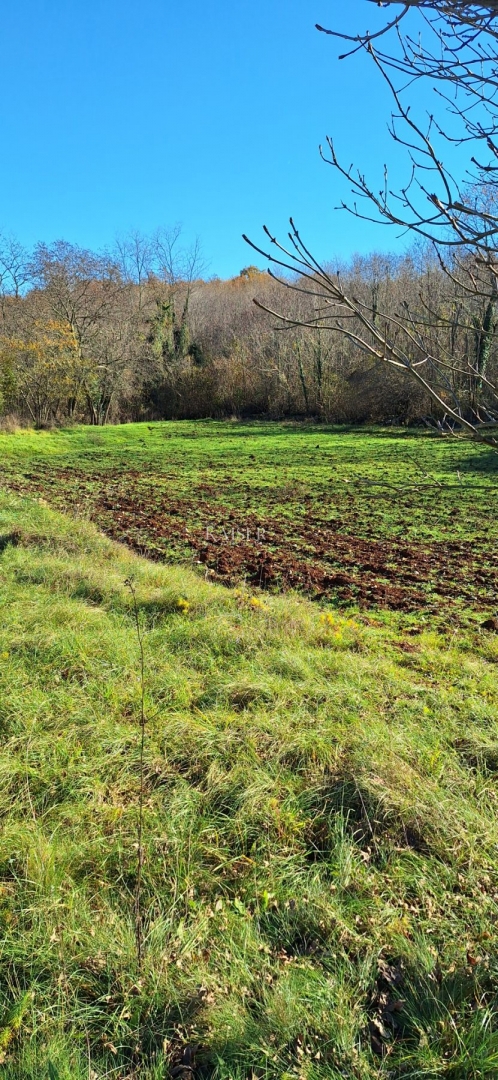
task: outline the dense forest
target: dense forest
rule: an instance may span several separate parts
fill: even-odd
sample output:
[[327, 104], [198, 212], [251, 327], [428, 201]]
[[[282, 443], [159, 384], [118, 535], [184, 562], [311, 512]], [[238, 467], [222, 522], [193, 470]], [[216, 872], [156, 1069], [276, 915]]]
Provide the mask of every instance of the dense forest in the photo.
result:
[[[3, 427], [24, 422], [40, 427], [79, 421], [96, 425], [127, 420], [237, 416], [310, 417], [336, 422], [415, 422], [434, 414], [434, 406], [419, 383], [407, 373], [388, 366], [360, 346], [353, 322], [321, 325], [320, 303], [309, 289], [288, 289], [254, 266], [246, 267], [229, 281], [206, 277], [198, 244], [187, 248], [178, 227], [146, 236], [130, 233], [111, 252], [95, 253], [63, 241], [26, 251], [12, 236], [0, 239], [0, 414]], [[412, 362], [426, 362], [425, 352], [451, 358], [443, 399], [464, 391], [469, 403], [495, 375], [498, 362], [496, 331], [498, 313], [494, 296], [484, 292], [470, 293], [438, 261], [431, 248], [420, 242], [403, 256], [380, 254], [352, 258], [346, 266], [331, 262], [326, 272], [340, 275], [341, 284], [368, 312], [373, 325], [392, 340], [401, 326]], [[287, 313], [296, 324], [284, 325], [252, 302], [255, 298], [265, 307]]]

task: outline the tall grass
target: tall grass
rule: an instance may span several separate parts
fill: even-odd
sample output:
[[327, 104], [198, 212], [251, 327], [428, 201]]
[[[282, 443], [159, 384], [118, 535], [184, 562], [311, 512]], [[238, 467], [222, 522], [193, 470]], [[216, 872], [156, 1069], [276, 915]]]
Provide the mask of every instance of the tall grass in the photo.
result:
[[[0, 815], [0, 1053], [4, 1080], [196, 1077], [212, 1080], [303, 1077], [308, 1080], [496, 1077], [498, 1064], [497, 937], [497, 635], [477, 629], [434, 628], [424, 617], [328, 613], [292, 595], [251, 603], [250, 593], [213, 586], [188, 570], [148, 563], [99, 535], [91, 525], [59, 516], [41, 504], [7, 495], [0, 496]], [[137, 884], [140, 888], [140, 950], [137, 946]], [[136, 625], [143, 634], [143, 683]], [[136, 836], [140, 790], [144, 829]]]

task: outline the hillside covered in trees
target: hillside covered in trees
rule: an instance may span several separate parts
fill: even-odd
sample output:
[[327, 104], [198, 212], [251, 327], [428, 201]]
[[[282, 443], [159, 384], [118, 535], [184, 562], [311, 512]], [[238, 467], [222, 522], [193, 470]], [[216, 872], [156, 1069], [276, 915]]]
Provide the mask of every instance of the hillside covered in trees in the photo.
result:
[[[354, 319], [347, 323], [347, 333], [320, 323], [319, 301], [308, 292], [288, 291], [265, 273], [250, 265], [229, 281], [206, 277], [198, 247], [186, 248], [179, 227], [148, 236], [130, 234], [107, 253], [95, 253], [62, 241], [27, 252], [13, 237], [3, 237], [0, 248], [0, 410], [3, 421], [48, 426], [77, 421], [100, 425], [110, 421], [231, 416], [310, 417], [336, 422], [417, 421], [434, 414], [434, 406], [416, 381], [365, 353], [357, 344]], [[427, 353], [454, 358], [441, 396], [451, 404], [453, 391], [469, 403], [495, 378], [498, 361], [496, 338], [497, 313], [493, 296], [465, 291], [454, 276], [442, 269], [431, 249], [420, 243], [404, 256], [377, 254], [352, 258], [348, 265], [326, 267], [330, 274], [340, 273], [341, 287], [367, 308], [374, 325], [392, 336], [396, 319], [409, 320], [411, 360], [425, 362]], [[253, 304], [254, 297], [266, 307], [287, 311], [296, 325], [285, 326]]]

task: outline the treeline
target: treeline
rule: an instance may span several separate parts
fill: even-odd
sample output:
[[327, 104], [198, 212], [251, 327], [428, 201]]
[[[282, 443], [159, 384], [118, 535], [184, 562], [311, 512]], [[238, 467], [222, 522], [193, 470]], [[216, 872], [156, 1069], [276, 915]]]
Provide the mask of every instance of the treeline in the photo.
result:
[[[198, 247], [183, 247], [180, 229], [160, 230], [150, 237], [130, 234], [106, 254], [94, 253], [62, 241], [26, 252], [14, 238], [0, 239], [0, 415], [42, 427], [78, 421], [94, 424], [129, 420], [236, 416], [314, 417], [336, 422], [390, 421], [411, 422], [434, 411], [421, 383], [366, 354], [353, 319], [331, 328], [306, 282], [307, 292], [290, 291], [251, 265], [231, 280], [205, 279]], [[459, 372], [475, 372], [475, 383], [493, 379], [497, 366], [495, 303], [489, 297], [467, 294], [426, 249], [420, 248], [405, 256], [375, 255], [354, 259], [346, 266], [332, 268], [369, 313], [374, 325], [395, 336], [397, 322], [411, 334], [414, 363], [428, 361], [420, 350], [454, 358], [443, 393], [450, 396]], [[254, 296], [264, 307], [286, 313], [291, 321], [287, 327], [253, 304]], [[314, 320], [318, 328], [301, 325]]]

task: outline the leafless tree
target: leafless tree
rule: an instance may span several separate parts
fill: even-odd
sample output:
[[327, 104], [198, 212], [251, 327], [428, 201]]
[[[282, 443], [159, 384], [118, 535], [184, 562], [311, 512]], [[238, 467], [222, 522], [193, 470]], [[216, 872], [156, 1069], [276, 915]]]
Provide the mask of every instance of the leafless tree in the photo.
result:
[[22, 305], [20, 302], [29, 284], [30, 278], [29, 256], [26, 250], [15, 237], [9, 234], [0, 234], [0, 335], [13, 333], [20, 318]]
[[108, 256], [96, 254], [64, 241], [58, 241], [51, 245], [39, 244], [35, 249], [31, 264], [32, 280], [46, 309], [55, 320], [68, 327], [73, 337], [78, 358], [78, 386], [72, 400], [74, 408], [80, 389], [85, 398], [90, 422], [94, 424], [106, 423], [113, 396], [119, 388], [127, 359], [123, 344], [123, 286], [118, 267]]
[[0, 293], [2, 297], [9, 296], [19, 299], [30, 280], [29, 259], [27, 251], [23, 246], [14, 236], [0, 234]]
[[137, 308], [140, 313], [146, 303], [148, 294], [147, 285], [154, 272], [154, 247], [151, 238], [134, 229], [116, 239], [113, 255], [116, 264], [123, 279], [123, 283], [134, 287]]
[[[457, 294], [462, 328], [475, 330], [476, 350], [463, 356], [441, 346], [441, 321], [428, 303], [414, 308], [401, 301], [397, 311], [380, 309], [373, 295], [369, 301], [350, 293], [342, 279], [317, 262], [292, 222], [287, 244], [282, 244], [265, 228], [273, 250], [267, 251], [250, 242], [276, 268], [269, 272], [289, 289], [313, 299], [317, 311], [303, 325], [327, 328], [344, 336], [366, 355], [406, 372], [433, 402], [434, 419], [441, 430], [455, 430], [495, 443], [498, 424], [498, 393], [489, 363], [498, 307], [498, 3], [469, 3], [411, 0], [375, 33], [345, 35], [319, 26], [321, 32], [347, 40], [342, 59], [361, 49], [389, 88], [393, 102], [390, 127], [393, 144], [408, 154], [408, 179], [399, 191], [391, 190], [386, 167], [381, 185], [370, 180], [361, 168], [343, 165], [331, 136], [321, 157], [348, 183], [353, 199], [341, 201], [341, 208], [361, 218], [396, 227], [431, 243], [453, 299]], [[424, 125], [413, 113], [413, 84], [423, 78], [433, 83], [449, 123], [430, 115]], [[455, 178], [444, 162], [443, 146], [454, 143], [469, 150], [468, 168], [463, 178]], [[289, 317], [279, 309], [272, 312], [283, 324], [294, 328], [304, 322], [297, 315]], [[418, 23], [413, 29], [410, 21], [417, 13]]]

